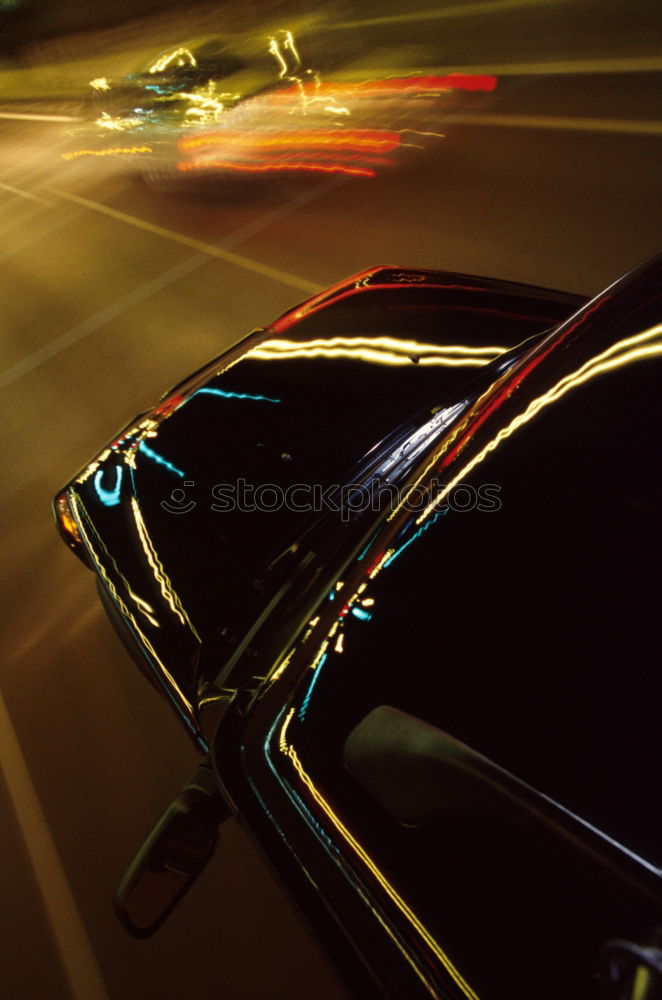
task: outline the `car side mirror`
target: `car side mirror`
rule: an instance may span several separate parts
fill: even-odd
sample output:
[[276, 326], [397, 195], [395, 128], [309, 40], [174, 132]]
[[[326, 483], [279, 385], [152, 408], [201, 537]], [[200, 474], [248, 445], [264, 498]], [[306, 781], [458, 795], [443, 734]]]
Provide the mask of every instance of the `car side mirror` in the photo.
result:
[[662, 994], [662, 928], [657, 927], [643, 944], [627, 940], [613, 940], [606, 942], [603, 948], [603, 977], [610, 987], [609, 997], [613, 1000], [660, 1000]]
[[199, 767], [168, 808], [136, 854], [120, 884], [114, 898], [115, 909], [122, 924], [131, 935], [140, 938], [148, 937], [159, 928], [206, 866], [215, 851], [220, 823], [230, 815], [230, 811], [221, 795], [210, 763], [206, 762]]

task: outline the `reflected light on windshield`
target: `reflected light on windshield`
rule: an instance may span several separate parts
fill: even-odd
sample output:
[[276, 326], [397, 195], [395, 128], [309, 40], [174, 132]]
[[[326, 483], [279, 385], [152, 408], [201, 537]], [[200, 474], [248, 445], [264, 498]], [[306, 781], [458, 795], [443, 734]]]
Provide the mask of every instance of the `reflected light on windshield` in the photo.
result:
[[[547, 392], [531, 401], [526, 410], [515, 418], [505, 427], [468, 463], [453, 478], [426, 508], [417, 520], [420, 525], [434, 511], [453, 488], [457, 484], [491, 452], [518, 429], [536, 416], [542, 409], [555, 402], [568, 392], [596, 376], [644, 359], [662, 355], [662, 342], [648, 344], [644, 343], [662, 335], [662, 323], [640, 334], [624, 339], [587, 361], [574, 372], [561, 379]], [[426, 473], [439, 459], [440, 453], [437, 453], [427, 468]], [[392, 518], [402, 505], [392, 512]], [[444, 464], [448, 464], [451, 458], [447, 457]]]
[[343, 358], [387, 365], [408, 365], [413, 363], [425, 366], [482, 366], [492, 361], [506, 350], [501, 347], [473, 347], [458, 345], [437, 345], [386, 337], [336, 337], [306, 341], [291, 341], [283, 339], [273, 339], [250, 351], [250, 358], [260, 360], [289, 360], [295, 358]]

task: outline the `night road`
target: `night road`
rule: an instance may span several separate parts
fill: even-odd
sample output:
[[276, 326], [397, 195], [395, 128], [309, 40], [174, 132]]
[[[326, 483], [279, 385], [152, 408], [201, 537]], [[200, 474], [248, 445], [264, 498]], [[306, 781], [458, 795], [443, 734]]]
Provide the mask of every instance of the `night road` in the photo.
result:
[[[373, 178], [336, 173], [311, 174], [277, 183], [257, 175], [249, 181], [161, 190], [112, 157], [63, 158], [77, 116], [76, 75], [50, 100], [33, 90], [34, 68], [5, 66], [0, 96], [0, 383], [2, 390], [3, 518], [2, 600], [3, 654], [0, 678], [0, 833], [3, 911], [1, 996], [29, 1000], [174, 1000], [199, 994], [226, 998], [329, 998], [341, 995], [331, 973], [246, 837], [234, 822], [222, 827], [219, 852], [207, 872], [155, 939], [136, 943], [122, 931], [112, 911], [112, 892], [137, 846], [195, 766], [195, 751], [166, 702], [156, 698], [117, 639], [100, 606], [93, 580], [58, 539], [49, 508], [54, 493], [126, 422], [156, 401], [163, 391], [249, 332], [338, 280], [376, 264], [443, 269], [592, 295], [660, 247], [662, 54], [654, 5], [567, 1], [559, 3], [460, 3], [377, 17], [370, 5], [337, 15], [343, 29], [371, 53], [371, 64], [406, 74], [425, 50], [425, 71], [492, 74], [498, 82], [491, 93], [467, 94], [446, 108], [440, 103], [434, 137]], [[181, 20], [158, 30], [176, 42]], [[144, 22], [136, 51], [147, 50]], [[123, 69], [119, 48], [108, 61]], [[88, 64], [104, 60], [90, 50]]]

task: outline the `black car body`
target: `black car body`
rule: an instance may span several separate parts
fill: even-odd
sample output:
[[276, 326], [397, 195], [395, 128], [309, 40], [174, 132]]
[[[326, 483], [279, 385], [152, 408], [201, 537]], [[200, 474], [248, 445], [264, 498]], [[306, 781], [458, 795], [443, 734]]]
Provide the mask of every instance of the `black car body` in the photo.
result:
[[660, 260], [656, 257], [591, 300], [507, 282], [442, 272], [376, 267], [302, 304], [171, 390], [153, 410], [138, 417], [56, 497], [56, 515], [65, 539], [93, 570], [110, 615], [151, 681], [169, 698], [207, 762], [186, 795], [213, 800], [209, 828], [229, 809], [250, 829], [318, 934], [350, 994], [458, 998], [657, 997], [660, 989], [659, 598], [661, 466], [658, 428], [662, 350]]

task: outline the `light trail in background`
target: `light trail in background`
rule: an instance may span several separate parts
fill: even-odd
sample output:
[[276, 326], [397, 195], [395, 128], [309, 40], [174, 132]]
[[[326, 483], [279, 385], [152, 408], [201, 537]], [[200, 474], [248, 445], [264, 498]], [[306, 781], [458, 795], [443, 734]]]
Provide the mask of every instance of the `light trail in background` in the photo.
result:
[[4, 112], [0, 111], [0, 119], [53, 122], [71, 122], [80, 121], [81, 119], [75, 116], [32, 113], [24, 113]]
[[606, 119], [577, 117], [498, 114], [469, 114], [451, 115], [444, 119], [445, 126], [457, 124], [538, 129], [566, 130], [586, 133], [595, 132], [617, 134], [633, 134], [655, 136], [662, 136], [662, 122], [651, 120]]
[[445, 20], [451, 18], [480, 16], [514, 9], [547, 6], [560, 6], [573, 0], [475, 0], [475, 2], [470, 2], [453, 6], [437, 6], [426, 10], [416, 11], [355, 20], [342, 23], [339, 27], [351, 29], [390, 24]]
[[26, 190], [20, 189], [8, 184], [0, 182], [0, 189], [4, 190], [12, 194], [34, 201], [47, 207], [54, 207], [53, 203], [45, 199]]

